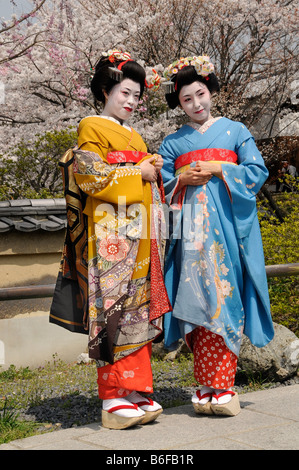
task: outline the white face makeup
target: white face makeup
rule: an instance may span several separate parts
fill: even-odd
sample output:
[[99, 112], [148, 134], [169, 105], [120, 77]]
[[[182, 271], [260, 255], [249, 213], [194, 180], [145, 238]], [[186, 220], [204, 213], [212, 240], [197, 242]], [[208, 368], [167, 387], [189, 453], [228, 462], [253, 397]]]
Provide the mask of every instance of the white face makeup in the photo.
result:
[[121, 122], [121, 123], [125, 121], [130, 117], [137, 107], [139, 101], [140, 95], [140, 84], [126, 78], [122, 82], [118, 84], [113, 87], [109, 94], [104, 93], [106, 100], [103, 115], [114, 118]]
[[191, 119], [191, 120], [200, 124], [203, 124], [207, 121], [212, 117], [210, 113], [211, 105], [211, 95], [206, 85], [200, 82], [196, 81], [189, 85], [186, 85], [182, 87], [179, 93], [179, 100], [182, 107], [185, 112]]

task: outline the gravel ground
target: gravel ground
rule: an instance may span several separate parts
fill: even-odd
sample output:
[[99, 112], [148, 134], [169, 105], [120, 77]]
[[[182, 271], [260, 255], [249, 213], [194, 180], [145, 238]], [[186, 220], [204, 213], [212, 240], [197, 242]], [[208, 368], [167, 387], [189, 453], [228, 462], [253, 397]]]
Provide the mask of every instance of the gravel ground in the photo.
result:
[[[0, 384], [0, 399], [6, 397], [13, 406], [18, 409], [20, 419], [42, 423], [40, 431], [72, 427], [101, 421], [101, 402], [97, 397], [96, 369], [92, 363], [88, 365], [73, 365], [69, 368], [63, 368], [58, 372], [52, 369], [47, 370], [30, 380], [16, 380]], [[193, 381], [193, 366], [192, 361], [186, 361], [182, 364], [172, 363], [167, 365], [162, 362], [153, 364], [154, 388], [155, 392], [151, 396], [165, 408], [190, 403], [191, 397], [198, 387]], [[234, 390], [240, 394], [261, 388], [269, 388], [299, 384], [299, 376], [294, 377], [282, 383], [278, 382], [257, 384], [248, 381], [244, 382], [244, 377], [237, 373]], [[22, 395], [24, 401], [20, 400]], [[30, 398], [25, 399], [26, 395]]]

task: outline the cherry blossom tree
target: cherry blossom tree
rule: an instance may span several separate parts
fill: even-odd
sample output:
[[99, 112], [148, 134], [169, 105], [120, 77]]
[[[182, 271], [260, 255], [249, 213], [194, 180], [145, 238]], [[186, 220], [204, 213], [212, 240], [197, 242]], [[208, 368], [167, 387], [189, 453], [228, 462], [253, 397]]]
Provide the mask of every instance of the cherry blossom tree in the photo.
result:
[[78, 0], [53, 0], [44, 4], [35, 18], [35, 22], [22, 28], [22, 33], [28, 37], [39, 37], [32, 48], [27, 48], [25, 53], [11, 60], [4, 60], [0, 70], [1, 77], [5, 85], [5, 106], [1, 107], [0, 117], [2, 136], [1, 141], [3, 149], [35, 132], [41, 132], [55, 128], [60, 129], [69, 125], [77, 125], [80, 118], [89, 113], [94, 113], [94, 103], [89, 88], [91, 71], [102, 51], [107, 50], [114, 46], [118, 46], [132, 36], [132, 25], [135, 12], [130, 12], [124, 17], [121, 12], [107, 11], [102, 15], [97, 14], [90, 18], [91, 13], [89, 9]]
[[[14, 14], [10, 20], [6, 21], [2, 18], [0, 22], [0, 42], [1, 46], [0, 55], [0, 64], [7, 63], [16, 59], [26, 54], [38, 41], [39, 32], [27, 34], [27, 28], [31, 25], [37, 13], [45, 3], [46, 0], [32, 0], [32, 8], [29, 12], [18, 17]], [[10, 3], [15, 6], [15, 0], [10, 0]]]
[[[115, 47], [123, 47], [144, 64], [159, 68], [159, 64], [166, 66], [180, 56], [209, 54], [214, 64], [223, 90], [215, 101], [216, 112], [257, 127], [260, 136], [267, 137], [278, 131], [275, 126], [290, 93], [290, 87], [297, 72], [298, 54], [298, 42], [296, 38], [298, 15], [295, 0], [254, 0], [250, 2], [243, 0], [138, 0], [32, 0], [32, 11], [25, 18], [13, 19], [9, 22], [3, 23], [0, 32], [1, 49], [0, 56], [0, 79], [5, 88], [5, 100], [0, 109], [1, 152], [6, 152], [8, 147], [23, 139], [30, 138], [35, 134], [76, 125], [83, 116], [98, 112], [89, 89], [91, 72], [101, 53]], [[151, 93], [145, 95], [140, 110], [135, 116], [133, 124], [142, 134], [154, 151], [165, 134], [171, 132], [176, 126], [178, 113], [168, 113], [169, 120], [165, 119], [165, 102], [162, 90], [155, 95]]]
[[197, 54], [204, 49], [212, 58], [217, 65], [217, 73], [223, 89], [221, 107], [225, 114], [238, 119], [243, 119], [249, 126], [258, 123], [262, 114], [264, 122], [263, 134], [266, 138], [271, 135], [275, 118], [282, 105], [290, 94], [290, 87], [297, 73], [298, 53], [298, 42], [296, 38], [298, 33], [298, 9], [295, 2], [287, 0], [277, 2], [272, 0], [255, 0], [251, 2], [230, 0], [223, 1], [213, 0], [213, 2], [205, 2], [205, 8], [197, 18], [196, 25], [197, 30], [203, 31], [200, 41], [196, 41], [196, 36], [193, 36], [193, 52]]

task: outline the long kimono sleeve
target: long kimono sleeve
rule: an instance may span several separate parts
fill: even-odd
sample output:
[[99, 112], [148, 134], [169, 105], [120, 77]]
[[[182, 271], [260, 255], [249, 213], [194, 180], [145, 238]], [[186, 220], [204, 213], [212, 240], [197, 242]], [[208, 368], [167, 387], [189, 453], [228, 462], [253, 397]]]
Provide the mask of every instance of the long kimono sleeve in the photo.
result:
[[232, 205], [232, 210], [236, 225], [237, 234], [239, 238], [243, 238], [247, 236], [251, 229], [253, 221], [257, 214], [256, 207], [256, 195], [268, 177], [268, 171], [265, 166], [264, 161], [258, 149], [252, 136], [245, 126], [241, 123], [237, 139], [235, 150], [238, 156], [238, 165], [234, 165], [222, 163], [222, 171], [223, 179], [229, 195]]
[[[175, 177], [175, 162], [176, 156], [166, 138], [162, 143], [158, 151], [163, 158], [163, 166], [161, 170], [161, 174], [163, 179], [165, 198], [168, 207], [172, 206], [172, 211], [170, 209], [166, 215], [169, 232], [169, 244], [165, 264], [165, 284], [171, 305], [174, 306], [179, 279], [174, 257], [172, 255], [172, 251], [174, 247], [176, 238], [176, 233], [180, 231], [182, 214], [182, 207], [172, 205], [178, 184], [179, 177]], [[170, 311], [164, 315], [164, 346], [171, 349], [177, 347], [177, 341], [182, 337], [178, 321]]]
[[236, 145], [236, 152], [238, 156], [238, 165], [222, 164], [223, 177], [232, 205], [232, 212], [236, 234], [238, 240], [240, 251], [245, 267], [243, 275], [244, 280], [243, 295], [243, 303], [246, 314], [244, 328], [244, 332], [255, 346], [260, 347], [265, 346], [273, 337], [274, 333], [271, 315], [266, 274], [264, 266], [264, 257], [262, 241], [256, 207], [256, 195], [268, 177], [268, 173], [261, 155], [257, 148], [253, 138], [245, 126], [241, 125]]
[[171, 207], [179, 209], [182, 209], [183, 194], [179, 194], [177, 191], [179, 180], [179, 176], [175, 176], [175, 161], [178, 155], [173, 150], [170, 142], [168, 142], [166, 138], [162, 143], [160, 147], [158, 152], [163, 158], [163, 166], [161, 170], [161, 173], [163, 180], [165, 196], [166, 203]]

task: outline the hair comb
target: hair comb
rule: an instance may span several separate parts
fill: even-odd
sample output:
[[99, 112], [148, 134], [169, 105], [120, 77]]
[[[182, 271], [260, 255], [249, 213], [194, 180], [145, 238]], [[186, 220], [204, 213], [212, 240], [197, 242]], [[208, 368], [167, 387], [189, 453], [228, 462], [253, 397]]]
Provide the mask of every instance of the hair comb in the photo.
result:
[[109, 77], [118, 82], [121, 82], [123, 77], [123, 72], [117, 68], [115, 67], [109, 67], [108, 69]]
[[173, 81], [162, 81], [161, 84], [164, 88], [165, 86], [165, 93], [167, 94], [175, 92], [175, 85]]

